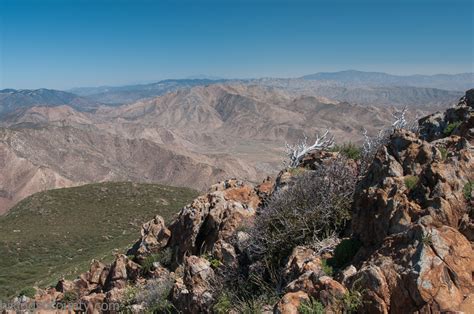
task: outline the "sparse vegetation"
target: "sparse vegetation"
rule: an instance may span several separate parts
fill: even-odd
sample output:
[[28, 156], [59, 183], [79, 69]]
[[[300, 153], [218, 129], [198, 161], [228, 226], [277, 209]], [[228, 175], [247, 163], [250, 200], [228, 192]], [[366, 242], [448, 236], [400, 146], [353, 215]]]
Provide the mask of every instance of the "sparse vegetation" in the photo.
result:
[[470, 181], [466, 183], [463, 188], [463, 194], [466, 200], [470, 200], [472, 196], [472, 194], [474, 187], [474, 182]]
[[[101, 183], [72, 188], [54, 190], [38, 193], [22, 201], [10, 211], [8, 215], [0, 217], [0, 300], [16, 296], [23, 287], [36, 285], [42, 287], [56, 283], [59, 277], [73, 278], [79, 273], [87, 270], [92, 258], [107, 262], [112, 260], [115, 248], [125, 251], [137, 238], [142, 223], [160, 213], [168, 222], [177, 211], [196, 196], [197, 192], [189, 189], [150, 184], [116, 183]], [[164, 205], [162, 199], [166, 199], [169, 204]]]
[[327, 259], [323, 259], [321, 262], [322, 270], [326, 275], [331, 276], [332, 276], [334, 271], [333, 272], [333, 267], [330, 265], [329, 264]]
[[448, 151], [446, 147], [442, 146], [438, 147], [439, 150], [441, 155], [442, 160], [446, 160], [448, 155]]
[[349, 143], [345, 143], [341, 145], [335, 145], [331, 150], [331, 151], [338, 152], [344, 156], [350, 159], [357, 160], [361, 159], [362, 155], [362, 149], [356, 145], [350, 142]]
[[407, 189], [411, 190], [412, 189], [418, 184], [419, 178], [416, 176], [408, 176], [404, 179], [404, 183], [407, 188]]
[[228, 313], [230, 309], [235, 310], [239, 313], [261, 313], [264, 306], [269, 304], [273, 305], [278, 301], [281, 295], [278, 292], [278, 283], [274, 282], [278, 280], [275, 276], [271, 265], [261, 265], [260, 269], [254, 269], [251, 274], [245, 274], [236, 269], [223, 267], [218, 270], [218, 278], [215, 283], [214, 287], [217, 300], [213, 307], [214, 311], [222, 311], [219, 313]]
[[151, 271], [152, 271], [154, 267], [153, 265], [154, 263], [158, 263], [162, 265], [164, 267], [168, 267], [171, 265], [172, 255], [171, 249], [167, 248], [164, 249], [157, 253], [152, 254], [146, 257], [144, 261], [141, 264], [142, 268], [141, 269], [142, 274], [145, 276]]
[[29, 298], [33, 298], [35, 296], [36, 290], [36, 289], [32, 287], [28, 287], [23, 289], [22, 289], [19, 294], [19, 296], [25, 296]]
[[292, 175], [290, 176], [298, 176], [303, 174], [307, 171], [306, 169], [302, 167], [300, 167], [290, 168], [292, 167], [288, 168], [288, 172]]
[[361, 292], [353, 289], [346, 292], [343, 297], [342, 300], [344, 311], [346, 313], [355, 313], [363, 304], [363, 297]]
[[341, 157], [328, 164], [320, 166], [317, 170], [309, 172], [297, 177], [294, 184], [287, 189], [272, 196], [267, 205], [257, 217], [252, 233], [255, 240], [251, 247], [257, 255], [261, 256], [275, 265], [281, 265], [294, 247], [311, 243], [324, 238], [335, 232], [341, 231], [350, 217], [349, 211], [356, 180], [356, 176], [353, 170], [347, 166], [345, 158]]
[[423, 245], [428, 246], [432, 245], [433, 243], [433, 241], [431, 233], [428, 233], [423, 235], [421, 241]]
[[443, 131], [444, 135], [447, 136], [451, 135], [454, 130], [461, 125], [462, 122], [460, 121], [455, 121], [457, 122], [452, 122], [447, 125]]
[[176, 309], [173, 305], [168, 299], [168, 297], [171, 291], [173, 284], [171, 280], [156, 279], [148, 281], [146, 285], [138, 291], [136, 295], [136, 299], [138, 303], [144, 303], [144, 304], [148, 313], [177, 313]]
[[216, 303], [215, 303], [213, 307], [213, 311], [217, 314], [225, 314], [229, 313], [232, 308], [232, 301], [228, 294], [226, 293], [222, 293], [218, 298]]
[[78, 296], [77, 292], [73, 291], [66, 291], [63, 296], [62, 301], [63, 303], [68, 304], [76, 302], [78, 300]]
[[306, 300], [302, 302], [298, 308], [298, 313], [303, 314], [324, 314], [325, 310], [323, 304], [317, 300], [312, 297], [308, 300]]

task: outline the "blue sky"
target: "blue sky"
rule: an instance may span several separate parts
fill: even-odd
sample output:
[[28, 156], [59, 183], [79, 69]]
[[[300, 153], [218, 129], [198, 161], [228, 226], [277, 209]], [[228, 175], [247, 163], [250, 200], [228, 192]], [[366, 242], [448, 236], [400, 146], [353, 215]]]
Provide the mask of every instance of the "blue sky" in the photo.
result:
[[423, 74], [473, 72], [473, 0], [374, 0], [370, 1], [342, 0], [285, 1], [257, 0], [202, 0], [186, 1], [104, 0], [100, 1], [72, 0], [0, 0], [0, 88], [37, 88], [42, 87], [63, 89], [81, 86], [116, 85], [154, 81], [167, 78], [181, 78], [202, 74], [230, 78], [260, 77], [267, 76], [291, 77], [323, 71], [335, 71], [349, 69], [380, 71], [398, 74]]

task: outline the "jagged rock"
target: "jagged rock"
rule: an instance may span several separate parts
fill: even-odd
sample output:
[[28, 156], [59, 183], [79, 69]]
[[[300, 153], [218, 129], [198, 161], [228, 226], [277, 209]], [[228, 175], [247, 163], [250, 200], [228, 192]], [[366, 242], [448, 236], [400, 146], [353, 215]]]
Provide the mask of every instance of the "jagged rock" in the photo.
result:
[[215, 244], [213, 250], [213, 255], [226, 266], [229, 267], [236, 267], [238, 263], [237, 256], [234, 246], [222, 240], [218, 240]]
[[310, 299], [307, 293], [303, 291], [298, 291], [296, 292], [290, 292], [284, 295], [281, 299], [275, 306], [274, 313], [279, 314], [295, 314], [299, 313], [298, 308], [303, 301], [307, 301]]
[[313, 296], [321, 302], [325, 307], [336, 308], [339, 306], [340, 302], [344, 295], [348, 290], [338, 282], [328, 276], [320, 276], [314, 283], [315, 293]]
[[304, 291], [310, 295], [312, 295], [316, 294], [314, 283], [316, 281], [317, 281], [320, 275], [319, 273], [316, 273], [309, 271], [301, 275], [296, 279], [289, 283], [285, 288], [285, 292], [291, 292]]
[[75, 289], [75, 287], [73, 281], [64, 279], [60, 279], [56, 285], [55, 289], [59, 292], [63, 293], [67, 291], [71, 291]]
[[113, 288], [124, 288], [128, 281], [135, 281], [140, 273], [140, 266], [134, 262], [128, 259], [128, 257], [122, 254], [116, 256], [115, 260], [112, 264], [110, 270], [107, 280], [106, 286], [106, 290], [109, 290]]
[[160, 250], [166, 246], [171, 235], [171, 231], [166, 227], [164, 220], [161, 216], [157, 215], [151, 220], [142, 225], [141, 232], [141, 238], [139, 241], [138, 249], [137, 251], [138, 255], [144, 255], [148, 253], [154, 253]]
[[185, 259], [184, 266], [184, 276], [182, 280], [180, 278], [176, 280], [172, 292], [172, 301], [179, 311], [186, 313], [204, 313], [209, 312], [214, 301], [212, 286], [212, 282], [215, 278], [215, 274], [211, 267], [210, 263], [206, 259], [195, 256], [190, 256]]
[[450, 108], [444, 112], [439, 112], [425, 117], [419, 120], [421, 138], [428, 141], [433, 141], [447, 136], [446, 131], [446, 127], [451, 123], [459, 124], [453, 131], [451, 134], [464, 136], [471, 140], [473, 139], [474, 131], [474, 103], [472, 99], [474, 92], [474, 88], [466, 92], [465, 96], [461, 98], [458, 105], [454, 108]]
[[[470, 180], [474, 180], [474, 158], [469, 149], [465, 148], [455, 151], [444, 160], [439, 159], [435, 146], [419, 139], [411, 132], [398, 130], [392, 135], [389, 144], [377, 153], [375, 159], [366, 176], [358, 186], [354, 197], [353, 218], [353, 230], [366, 245], [375, 245], [381, 243], [386, 236], [407, 230], [411, 224], [423, 218], [426, 224], [448, 225], [456, 228], [459, 221], [467, 211], [466, 201], [463, 195], [463, 186]], [[410, 179], [414, 180], [415, 186], [409, 189], [406, 182]]]
[[344, 286], [347, 285], [347, 282], [350, 277], [357, 273], [357, 270], [355, 266], [351, 265], [349, 265], [341, 271], [339, 275], [338, 282], [342, 283]]
[[169, 278], [170, 274], [170, 271], [158, 263], [158, 265], [156, 265], [154, 264], [153, 270], [150, 271], [148, 275], [152, 278]]
[[365, 290], [366, 308], [371, 313], [390, 312], [396, 313], [421, 311], [422, 309], [432, 311], [456, 311], [462, 303], [465, 296], [473, 292], [472, 275], [474, 268], [474, 253], [468, 240], [457, 230], [448, 226], [434, 227], [427, 228], [420, 225], [416, 225], [407, 232], [395, 235], [387, 239], [379, 250], [372, 254], [357, 273], [349, 279], [351, 288]]
[[285, 290], [287, 293], [294, 293], [303, 292], [319, 301], [327, 308], [336, 309], [340, 307], [343, 297], [347, 290], [344, 286], [330, 277], [320, 273], [308, 271], [295, 280], [288, 284]]
[[255, 214], [256, 209], [260, 203], [260, 199], [257, 194], [254, 188], [239, 181], [235, 180], [229, 180], [212, 187], [211, 192], [201, 196], [196, 199], [189, 205], [182, 209], [177, 219], [171, 224], [170, 228], [172, 235], [168, 245], [173, 248], [174, 257], [173, 261], [182, 262], [185, 255], [198, 255], [203, 252], [211, 251], [216, 241], [220, 239], [226, 240], [235, 233], [236, 229], [247, 221], [251, 220]]
[[318, 273], [322, 271], [322, 267], [321, 260], [314, 250], [301, 246], [295, 247], [292, 253], [288, 259], [288, 262], [283, 272], [284, 276], [287, 281], [291, 281], [300, 276], [304, 273], [308, 271]]
[[[361, 263], [358, 271], [343, 281], [349, 288], [364, 292], [364, 311], [368, 313], [390, 313], [456, 311], [466, 304], [467, 297], [473, 293], [472, 275], [474, 270], [474, 253], [472, 247], [472, 221], [469, 215], [470, 205], [463, 190], [467, 183], [474, 180], [474, 160], [470, 132], [473, 127], [472, 90], [467, 93], [458, 106], [420, 120], [421, 139], [414, 133], [398, 130], [391, 137], [389, 143], [378, 152], [367, 174], [357, 187], [354, 199], [352, 228], [364, 245], [362, 256], [358, 257]], [[458, 126], [450, 136], [443, 131], [447, 124], [457, 122]]]
[[95, 284], [104, 285], [105, 283], [104, 276], [105, 278], [108, 274], [108, 270], [105, 264], [101, 263], [100, 261], [94, 260], [91, 263], [89, 272], [88, 273], [88, 281]]
[[269, 197], [272, 193], [274, 188], [275, 183], [275, 179], [271, 177], [267, 177], [263, 182], [256, 187], [256, 190], [258, 195], [261, 199], [265, 199]]

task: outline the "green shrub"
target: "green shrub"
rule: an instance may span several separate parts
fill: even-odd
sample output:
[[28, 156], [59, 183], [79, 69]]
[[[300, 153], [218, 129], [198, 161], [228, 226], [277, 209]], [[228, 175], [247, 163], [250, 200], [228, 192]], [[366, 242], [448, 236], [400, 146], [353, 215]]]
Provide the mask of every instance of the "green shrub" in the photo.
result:
[[333, 258], [328, 261], [333, 267], [337, 268], [341, 268], [350, 262], [356, 254], [362, 245], [360, 241], [356, 239], [344, 239], [337, 245], [335, 249]]
[[458, 122], [453, 122], [448, 124], [445, 128], [443, 132], [445, 136], [447, 136], [451, 135], [454, 130], [461, 125], [462, 122], [460, 121], [456, 121]]
[[232, 308], [232, 303], [231, 299], [227, 293], [222, 293], [218, 298], [216, 303], [215, 303], [213, 307], [213, 311], [217, 314], [225, 314], [229, 313]]
[[131, 286], [127, 286], [125, 289], [123, 297], [123, 302], [125, 305], [129, 305], [134, 303], [135, 302], [138, 291], [139, 291], [137, 287]]
[[442, 160], [446, 160], [447, 159], [448, 151], [446, 147], [442, 146], [438, 148], [441, 154], [441, 156]]
[[210, 264], [213, 269], [215, 269], [222, 265], [222, 263], [217, 259], [212, 256], [213, 255], [207, 254], [205, 254], [201, 256], [206, 259]]
[[428, 234], [424, 234], [422, 237], [421, 241], [425, 246], [429, 246], [433, 244], [432, 236], [429, 232]]
[[472, 192], [474, 188], [474, 182], [469, 181], [469, 182], [466, 183], [463, 188], [463, 194], [466, 200], [470, 200], [472, 196]]
[[322, 269], [322, 270], [326, 275], [331, 276], [333, 275], [333, 268], [330, 264], [329, 266], [328, 260], [324, 259], [323, 259], [321, 263]]
[[36, 289], [32, 287], [28, 287], [23, 289], [22, 289], [19, 294], [19, 296], [25, 296], [29, 298], [34, 298], [34, 297], [36, 293]]
[[348, 290], [344, 295], [342, 299], [343, 307], [345, 311], [343, 312], [348, 313], [355, 313], [362, 306], [363, 302], [363, 298], [362, 293], [356, 290]]
[[73, 303], [77, 301], [79, 297], [78, 298], [78, 294], [74, 291], [66, 291], [63, 296], [62, 301], [64, 303]]
[[354, 144], [350, 142], [349, 143], [345, 143], [341, 145], [337, 145], [332, 148], [331, 151], [338, 152], [342, 154], [344, 156], [350, 159], [357, 160], [361, 159], [362, 155], [362, 149]]
[[155, 263], [159, 263], [164, 267], [170, 267], [172, 259], [172, 254], [171, 249], [167, 248], [164, 249], [158, 253], [152, 254], [146, 257], [142, 263], [141, 262], [142, 269], [141, 267], [141, 271], [143, 275], [147, 275], [150, 271], [152, 271], [154, 267], [153, 264]]
[[323, 314], [325, 313], [325, 309], [322, 303], [312, 297], [308, 300], [306, 300], [302, 302], [298, 308], [298, 313], [303, 314]]
[[410, 190], [414, 188], [417, 184], [419, 180], [420, 179], [416, 176], [409, 176], [404, 179], [405, 186]]
[[235, 309], [237, 309], [238, 313], [245, 314], [259, 314], [263, 313], [263, 309], [266, 304], [265, 301], [260, 298], [252, 297], [250, 297], [250, 298], [238, 300], [235, 305]]

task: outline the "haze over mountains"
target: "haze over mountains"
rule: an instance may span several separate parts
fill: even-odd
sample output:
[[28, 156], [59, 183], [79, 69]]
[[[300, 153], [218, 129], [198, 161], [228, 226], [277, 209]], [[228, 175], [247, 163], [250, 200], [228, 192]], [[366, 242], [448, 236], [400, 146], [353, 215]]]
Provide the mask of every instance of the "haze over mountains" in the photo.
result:
[[[236, 177], [255, 182], [280, 169], [284, 156], [284, 144], [298, 142], [306, 133], [311, 141], [316, 133], [329, 128], [339, 142], [360, 141], [363, 128], [372, 134], [392, 120], [393, 105], [410, 105], [411, 117], [457, 101], [462, 93], [428, 87], [394, 86], [401, 81], [385, 80], [377, 87], [372, 76], [381, 74], [347, 71], [334, 74], [324, 74], [296, 79], [215, 80], [203, 79], [169, 80], [151, 84], [116, 87], [82, 88], [73, 90], [76, 94], [51, 90], [4, 90], [0, 92], [0, 168], [4, 169], [0, 174], [0, 213], [5, 212], [21, 199], [41, 190], [106, 181], [156, 182], [202, 189], [221, 179]], [[471, 84], [472, 74], [463, 81], [459, 78], [465, 75], [444, 76], [433, 78], [434, 84], [443, 78], [455, 85]], [[424, 77], [419, 84], [427, 84], [428, 78]], [[413, 76], [403, 82], [413, 82]]]

